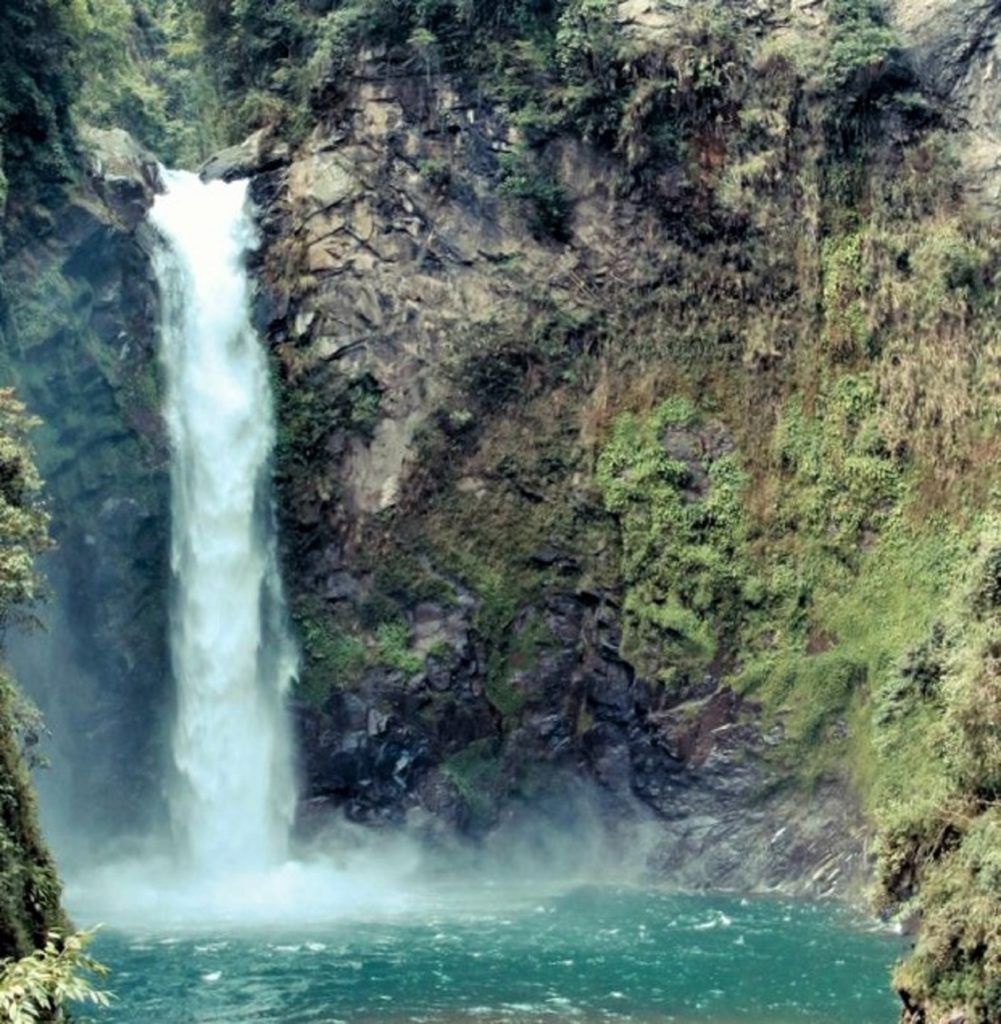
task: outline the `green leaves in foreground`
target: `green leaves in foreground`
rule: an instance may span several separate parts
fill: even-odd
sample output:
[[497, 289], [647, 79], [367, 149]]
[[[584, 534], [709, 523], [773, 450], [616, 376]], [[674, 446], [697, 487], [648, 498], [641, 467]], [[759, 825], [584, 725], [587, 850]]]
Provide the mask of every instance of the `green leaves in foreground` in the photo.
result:
[[107, 968], [92, 958], [86, 951], [95, 933], [91, 931], [74, 934], [64, 939], [56, 933], [51, 933], [45, 947], [19, 960], [0, 961], [0, 1020], [7, 1024], [30, 1024], [51, 1020], [68, 1003], [81, 1003], [103, 1007], [109, 1005], [110, 995], [95, 986], [109, 974]]

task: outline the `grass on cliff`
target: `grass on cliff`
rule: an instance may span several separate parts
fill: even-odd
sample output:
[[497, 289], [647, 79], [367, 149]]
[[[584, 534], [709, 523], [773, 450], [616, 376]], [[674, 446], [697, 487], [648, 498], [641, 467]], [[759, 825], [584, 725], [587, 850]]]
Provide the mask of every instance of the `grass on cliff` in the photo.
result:
[[[759, 49], [749, 28], [719, 5], [697, 4], [665, 46], [627, 46], [615, 28], [613, 3], [577, 0], [529, 25], [499, 9], [496, 22], [472, 18], [465, 30], [503, 44], [475, 50], [492, 63], [485, 80], [516, 128], [521, 148], [497, 174], [543, 218], [539, 233], [571, 238], [575, 223], [548, 144], [565, 133], [620, 159], [620, 197], [637, 219], [651, 210], [649, 248], [631, 254], [643, 274], [597, 282], [587, 311], [533, 333], [517, 318], [457, 330], [449, 398], [427, 431], [399, 542], [459, 580], [478, 603], [475, 633], [487, 660], [488, 696], [506, 731], [514, 728], [529, 698], [516, 686], [518, 617], [559, 588], [623, 588], [623, 653], [644, 676], [661, 679], [679, 701], [709, 673], [761, 704], [765, 722], [781, 724], [786, 739], [771, 756], [775, 778], [805, 791], [832, 775], [854, 781], [881, 836], [881, 870], [887, 902], [907, 902], [920, 884], [927, 945], [900, 975], [909, 992], [945, 1011], [954, 998], [969, 1001], [978, 1022], [994, 1020], [989, 984], [998, 942], [988, 925], [993, 903], [972, 880], [993, 878], [991, 774], [994, 647], [987, 620], [962, 603], [963, 581], [978, 559], [984, 511], [996, 502], [997, 352], [996, 312], [997, 238], [963, 208], [947, 139], [928, 130], [929, 110], [915, 98], [878, 4], [857, 0], [831, 2], [826, 58], [801, 59], [811, 40], [777, 41]], [[393, 59], [422, 79], [456, 67], [451, 4], [397, 7], [398, 25], [379, 23], [381, 4], [352, 3], [331, 12], [312, 72], [322, 77], [364, 37], [394, 44]], [[476, 748], [451, 765], [455, 786], [490, 784], [490, 752]], [[554, 564], [534, 557], [544, 545], [566, 556]], [[981, 752], [979, 768], [962, 755], [965, 747]], [[735, 450], [715, 444], [718, 426]]]
[[[730, 454], [707, 459], [700, 449], [697, 412], [689, 400], [675, 399], [664, 402], [644, 419], [625, 413], [616, 422], [599, 459], [596, 476], [607, 510], [618, 519], [622, 533], [622, 579], [625, 587], [623, 653], [640, 672], [668, 683], [693, 673], [698, 677], [716, 660], [726, 642], [738, 628], [742, 593], [757, 586], [746, 567], [747, 543], [742, 495], [748, 479]], [[672, 435], [677, 446], [674, 454], [670, 451]]]

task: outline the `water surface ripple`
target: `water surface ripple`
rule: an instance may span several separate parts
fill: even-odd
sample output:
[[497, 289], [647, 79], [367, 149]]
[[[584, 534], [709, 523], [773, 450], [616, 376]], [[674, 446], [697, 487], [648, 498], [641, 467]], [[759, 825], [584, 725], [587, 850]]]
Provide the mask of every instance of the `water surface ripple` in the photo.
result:
[[888, 970], [900, 951], [900, 941], [831, 907], [777, 900], [678, 894], [647, 890], [588, 887], [555, 895], [493, 898], [489, 891], [433, 900], [404, 914], [268, 931], [210, 929], [203, 932], [141, 934], [103, 933], [96, 951], [112, 967], [116, 1004], [101, 1020], [139, 1024], [365, 1024], [464, 1022], [710, 1022], [714, 1024], [893, 1024], [897, 1010], [888, 986]]

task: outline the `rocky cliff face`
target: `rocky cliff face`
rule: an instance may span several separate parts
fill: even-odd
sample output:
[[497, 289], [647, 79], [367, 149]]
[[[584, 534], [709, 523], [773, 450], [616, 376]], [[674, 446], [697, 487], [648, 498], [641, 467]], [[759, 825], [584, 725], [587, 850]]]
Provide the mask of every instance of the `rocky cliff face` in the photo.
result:
[[959, 131], [959, 144], [970, 181], [971, 191], [988, 207], [995, 209], [1001, 200], [1001, 94], [999, 35], [1001, 28], [1001, 8], [992, 0], [971, 3], [946, 0], [896, 0], [890, 6], [894, 24], [898, 27], [916, 71], [927, 89], [942, 105], [946, 116]]
[[53, 791], [51, 805], [74, 834], [74, 853], [81, 852], [86, 836], [112, 835], [147, 822], [156, 815], [162, 760], [160, 728], [150, 710], [165, 707], [167, 554], [166, 453], [159, 413], [155, 293], [142, 226], [157, 183], [157, 164], [122, 131], [91, 131], [84, 136], [86, 175], [51, 214], [47, 228], [30, 239], [12, 240], [4, 269], [10, 300], [10, 327], [4, 375], [44, 424], [37, 437], [40, 467], [46, 480], [56, 549], [44, 559], [53, 598], [42, 613], [48, 632], [11, 638], [11, 661], [44, 710], [55, 740], [51, 753], [55, 769], [40, 778]]
[[[306, 659], [298, 704], [308, 814], [343, 808], [359, 821], [401, 820], [482, 833], [520, 804], [557, 791], [571, 778], [590, 780], [608, 819], [653, 818], [662, 824], [653, 861], [664, 875], [684, 884], [831, 893], [857, 885], [865, 870], [862, 820], [844, 781], [824, 783], [807, 804], [796, 793], [773, 793], [782, 727], [762, 722], [755, 703], [732, 692], [719, 664], [674, 689], [639, 671], [622, 651], [623, 581], [617, 567], [618, 531], [595, 486], [588, 408], [601, 378], [572, 381], [607, 302], [617, 307], [653, 291], [684, 264], [690, 211], [706, 191], [679, 166], [666, 167], [654, 202], [625, 176], [621, 159], [564, 139], [545, 154], [569, 215], [555, 239], [531, 202], [504, 198], [503, 169], [520, 147], [509, 113], [459, 81], [396, 72], [370, 54], [332, 114], [294, 155], [272, 150], [259, 138], [209, 168], [218, 175], [270, 165], [253, 179], [265, 233], [259, 319], [274, 347], [282, 396], [279, 479], [288, 582]], [[706, 461], [735, 447], [727, 428], [718, 423], [666, 437], [665, 452], [686, 462], [692, 502], [710, 498]], [[625, 12], [644, 37], [677, 29], [677, 13]], [[706, 139], [707, 173], [716, 143]]]

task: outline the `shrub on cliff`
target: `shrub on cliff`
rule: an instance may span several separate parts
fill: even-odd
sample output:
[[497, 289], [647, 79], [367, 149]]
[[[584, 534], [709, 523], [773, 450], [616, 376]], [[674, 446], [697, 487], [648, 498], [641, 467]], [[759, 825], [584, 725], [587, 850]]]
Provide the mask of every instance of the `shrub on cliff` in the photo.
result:
[[95, 985], [108, 974], [107, 969], [87, 954], [87, 947], [94, 933], [77, 933], [64, 939], [53, 932], [44, 947], [21, 959], [0, 961], [0, 1018], [7, 1024], [35, 1024], [63, 1019], [60, 1011], [68, 1003], [82, 1003], [102, 1007], [109, 1005], [109, 995]]
[[70, 112], [72, 98], [79, 84], [75, 58], [76, 42], [73, 35], [70, 8], [53, 0], [6, 0], [0, 7], [0, 154], [13, 197], [25, 206], [35, 197], [42, 197], [72, 175], [75, 144]]

